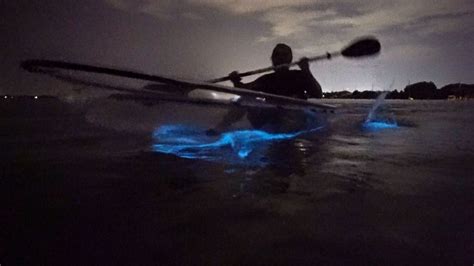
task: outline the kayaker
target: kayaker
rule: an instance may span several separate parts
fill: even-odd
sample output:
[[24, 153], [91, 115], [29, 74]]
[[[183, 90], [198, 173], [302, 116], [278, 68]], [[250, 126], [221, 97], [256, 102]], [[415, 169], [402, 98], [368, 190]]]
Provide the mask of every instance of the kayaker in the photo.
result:
[[[264, 75], [249, 83], [242, 83], [237, 70], [229, 74], [230, 79], [235, 87], [258, 91], [290, 97], [303, 99], [312, 98], [322, 98], [322, 90], [320, 85], [310, 71], [308, 59], [303, 57], [298, 64], [300, 70], [290, 70], [289, 67], [282, 67], [278, 68], [272, 73]], [[260, 108], [249, 108], [247, 116], [253, 127], [259, 129], [268, 124], [273, 124], [281, 122], [282, 110], [264, 110]], [[231, 109], [224, 117], [222, 121], [213, 129], [207, 131], [208, 135], [213, 135], [217, 134], [242, 118], [246, 114], [246, 109], [237, 107]], [[275, 46], [272, 53], [271, 58], [273, 66], [292, 63], [292, 49], [286, 44], [280, 43]]]
[[[231, 80], [235, 87], [236, 87], [265, 92], [289, 97], [293, 97], [302, 99], [313, 98], [322, 98], [322, 92], [321, 87], [310, 71], [308, 59], [306, 58], [301, 58], [298, 64], [301, 70], [290, 70], [289, 67], [285, 67], [277, 68], [274, 73], [267, 74], [260, 77], [254, 81], [246, 84], [242, 83], [237, 71], [230, 73]], [[275, 66], [292, 63], [292, 50], [287, 44], [279, 43], [274, 47], [271, 57], [272, 65]]]

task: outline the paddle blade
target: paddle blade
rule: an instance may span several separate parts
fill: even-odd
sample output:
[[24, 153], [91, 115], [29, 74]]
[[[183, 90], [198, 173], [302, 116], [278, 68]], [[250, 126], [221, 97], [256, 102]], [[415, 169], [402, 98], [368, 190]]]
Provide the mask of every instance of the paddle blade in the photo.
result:
[[361, 57], [375, 55], [379, 53], [381, 48], [380, 42], [376, 39], [373, 37], [367, 37], [369, 38], [364, 38], [356, 40], [349, 45], [344, 49], [342, 50], [341, 54], [346, 57]]

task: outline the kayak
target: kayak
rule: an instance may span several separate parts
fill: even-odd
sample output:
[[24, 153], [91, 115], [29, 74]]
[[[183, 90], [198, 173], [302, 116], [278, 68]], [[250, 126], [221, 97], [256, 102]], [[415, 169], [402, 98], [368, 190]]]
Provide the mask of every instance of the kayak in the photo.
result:
[[[320, 113], [334, 112], [335, 106], [321, 103], [277, 95], [227, 86], [206, 82], [186, 80], [159, 75], [152, 75], [133, 71], [94, 66], [60, 61], [46, 60], [26, 60], [21, 63], [21, 67], [27, 71], [32, 72], [49, 75], [53, 77], [67, 82], [83, 84], [102, 89], [134, 95], [130, 98], [147, 98], [152, 101], [177, 101], [193, 103], [210, 104], [222, 104], [284, 109], [309, 110]], [[154, 84], [149, 84], [139, 88], [131, 87], [112, 86], [106, 83], [102, 83], [95, 81], [83, 80], [79, 76], [84, 73], [90, 73], [136, 80], [157, 82]]]

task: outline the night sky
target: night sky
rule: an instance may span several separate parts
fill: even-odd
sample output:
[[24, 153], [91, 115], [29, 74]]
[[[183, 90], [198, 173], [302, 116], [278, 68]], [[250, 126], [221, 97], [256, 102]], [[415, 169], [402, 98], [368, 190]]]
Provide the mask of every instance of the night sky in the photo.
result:
[[55, 59], [135, 70], [143, 72], [204, 80], [223, 76], [234, 70], [245, 71], [268, 66], [271, 52], [276, 43], [283, 42], [289, 44], [294, 50], [294, 58], [323, 54], [327, 51], [338, 51], [356, 37], [368, 35], [376, 36], [382, 42], [382, 53], [379, 57], [360, 60], [337, 59], [311, 64], [312, 72], [322, 85], [323, 91], [342, 90], [384, 90], [403, 89], [407, 84], [425, 80], [434, 82], [438, 87], [457, 82], [474, 83], [474, 58], [472, 54], [474, 46], [474, 0], [420, 0], [416, 1], [402, 0], [381, 1], [375, 0], [358, 1], [336, 0], [277, 0], [273, 1], [255, 0], [184, 0], [180, 1], [166, 0], [161, 1], [143, 0], [45, 0], [39, 1], [7, 0], [0, 3], [1, 63], [0, 93], [25, 94], [38, 93], [38, 85], [32, 75], [19, 70], [19, 61], [32, 58]]

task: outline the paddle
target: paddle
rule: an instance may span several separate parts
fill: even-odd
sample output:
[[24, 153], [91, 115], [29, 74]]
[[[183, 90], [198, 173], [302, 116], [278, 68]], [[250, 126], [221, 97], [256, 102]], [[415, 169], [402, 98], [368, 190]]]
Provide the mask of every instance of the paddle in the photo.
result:
[[[346, 47], [340, 51], [326, 54], [307, 58], [309, 62], [313, 62], [325, 59], [330, 59], [334, 57], [342, 55], [343, 57], [352, 58], [356, 58], [368, 56], [375, 55], [379, 53], [381, 48], [379, 41], [373, 37], [363, 37], [355, 40]], [[268, 67], [238, 74], [238, 76], [243, 77], [266, 72], [274, 70], [280, 68], [293, 66], [298, 64], [299, 61], [291, 63], [275, 66]], [[230, 80], [229, 76], [219, 78], [207, 81], [207, 82], [214, 83]]]

